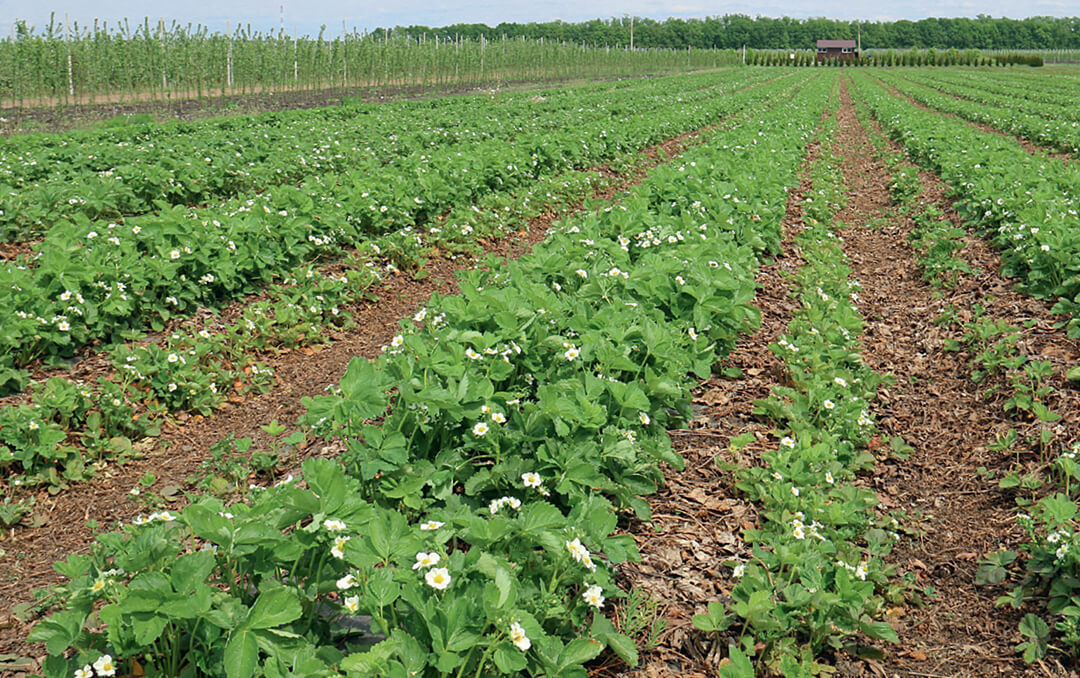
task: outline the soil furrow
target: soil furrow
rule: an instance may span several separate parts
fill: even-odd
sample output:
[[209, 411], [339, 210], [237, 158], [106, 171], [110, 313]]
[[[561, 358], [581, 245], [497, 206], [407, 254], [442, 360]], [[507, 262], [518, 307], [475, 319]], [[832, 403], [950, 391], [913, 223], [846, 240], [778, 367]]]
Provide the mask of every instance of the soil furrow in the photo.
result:
[[[1050, 361], [1060, 368], [1075, 365], [1080, 353], [1080, 342], [1070, 339], [1054, 325], [1067, 317], [1050, 312], [1053, 302], [1041, 301], [1018, 291], [1019, 280], [1002, 276], [1003, 263], [999, 254], [989, 242], [972, 231], [954, 207], [950, 187], [937, 175], [909, 162], [910, 166], [916, 167], [922, 188], [923, 201], [936, 207], [955, 226], [968, 232], [963, 236], [964, 248], [957, 254], [972, 267], [973, 274], [960, 276], [955, 287], [945, 291], [949, 304], [957, 308], [961, 321], [971, 320], [973, 306], [993, 301], [991, 312], [1006, 308], [1013, 324], [1025, 326], [1020, 346], [1031, 359]], [[1061, 379], [1057, 384], [1062, 409], [1076, 411], [1080, 404], [1080, 392]], [[894, 152], [903, 152], [902, 146], [889, 138], [876, 120], [868, 117], [859, 121], [886, 141]], [[900, 234], [906, 239], [911, 227], [909, 220]]]

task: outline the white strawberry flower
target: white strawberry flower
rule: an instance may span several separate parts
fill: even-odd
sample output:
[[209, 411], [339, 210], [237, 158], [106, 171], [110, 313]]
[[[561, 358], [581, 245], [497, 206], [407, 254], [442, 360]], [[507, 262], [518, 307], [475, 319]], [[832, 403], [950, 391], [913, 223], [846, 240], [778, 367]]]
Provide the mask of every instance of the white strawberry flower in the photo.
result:
[[431, 568], [425, 575], [425, 580], [428, 585], [437, 590], [444, 590], [450, 585], [452, 578], [447, 568]]
[[348, 536], [337, 536], [334, 541], [334, 545], [331, 550], [331, 555], [336, 558], [342, 559], [344, 555], [343, 551], [347, 542], [352, 538]]
[[356, 587], [360, 583], [353, 574], [350, 573], [341, 578], [336, 581], [336, 587], [340, 590], [347, 590]]
[[441, 559], [440, 554], [433, 552], [420, 552], [416, 554], [416, 563], [413, 564], [412, 569], [417, 570], [423, 568], [431, 567], [439, 563]]
[[93, 663], [93, 667], [97, 675], [97, 676], [106, 677], [114, 676], [116, 672], [116, 664], [111, 656], [106, 654]]
[[510, 637], [513, 643], [520, 651], [525, 652], [531, 648], [531, 641], [527, 636], [523, 627], [517, 622], [513, 622], [510, 627]]
[[345, 597], [343, 604], [344, 608], [351, 614], [356, 614], [359, 610], [359, 596], [357, 595]]
[[605, 598], [602, 593], [602, 587], [598, 585], [592, 585], [585, 590], [582, 596], [588, 605], [594, 607], [598, 610], [602, 608], [605, 600]]

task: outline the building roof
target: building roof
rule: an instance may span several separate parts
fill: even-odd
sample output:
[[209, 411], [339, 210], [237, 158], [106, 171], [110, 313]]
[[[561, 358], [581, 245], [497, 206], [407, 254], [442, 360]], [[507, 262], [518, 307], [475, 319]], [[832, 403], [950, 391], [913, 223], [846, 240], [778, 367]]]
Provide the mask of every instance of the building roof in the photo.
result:
[[817, 40], [817, 48], [856, 48], [857, 44], [855, 40]]

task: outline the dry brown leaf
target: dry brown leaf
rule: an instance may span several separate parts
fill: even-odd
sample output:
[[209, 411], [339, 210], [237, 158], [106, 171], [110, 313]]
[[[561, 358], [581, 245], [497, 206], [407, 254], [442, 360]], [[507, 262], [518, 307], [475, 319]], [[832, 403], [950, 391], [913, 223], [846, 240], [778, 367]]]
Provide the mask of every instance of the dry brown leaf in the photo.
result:
[[730, 400], [727, 394], [721, 389], [712, 389], [704, 394], [701, 399], [701, 401], [711, 406], [722, 405], [726, 405]]

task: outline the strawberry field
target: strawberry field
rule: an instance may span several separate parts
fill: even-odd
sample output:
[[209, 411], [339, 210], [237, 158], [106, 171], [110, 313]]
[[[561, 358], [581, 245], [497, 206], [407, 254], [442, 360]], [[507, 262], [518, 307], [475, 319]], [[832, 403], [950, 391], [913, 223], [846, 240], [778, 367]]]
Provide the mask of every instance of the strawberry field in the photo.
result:
[[559, 89], [327, 108], [7, 138], [0, 145], [0, 549], [0, 671], [23, 676], [624, 676], [1069, 675], [1080, 653], [1080, 537], [1076, 502], [1080, 468], [1080, 236], [1077, 122], [1069, 97], [1080, 81], [1068, 71], [743, 68]]

